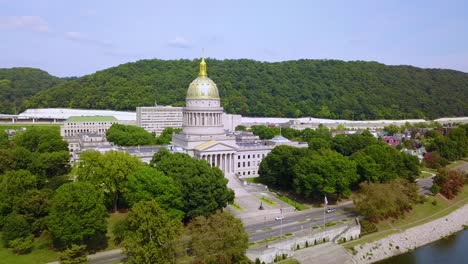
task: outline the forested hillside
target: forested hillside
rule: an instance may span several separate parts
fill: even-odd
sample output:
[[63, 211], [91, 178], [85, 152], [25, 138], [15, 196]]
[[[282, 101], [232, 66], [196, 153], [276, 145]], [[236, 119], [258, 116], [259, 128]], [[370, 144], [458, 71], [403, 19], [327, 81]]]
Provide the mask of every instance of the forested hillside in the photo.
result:
[[4, 113], [13, 114], [21, 110], [20, 106], [25, 99], [30, 97], [41, 91], [52, 87], [64, 81], [61, 79], [50, 75], [46, 72], [38, 69], [28, 68], [12, 68], [10, 69], [0, 69], [0, 113]]
[[[229, 113], [237, 113], [249, 116], [266, 116], [289, 117], [311, 116], [315, 117], [355, 119], [404, 118], [422, 118], [431, 119], [447, 116], [468, 116], [468, 74], [451, 70], [424, 69], [408, 66], [388, 66], [374, 62], [348, 62], [333, 60], [303, 60], [272, 63], [249, 60], [215, 60], [207, 59], [209, 76], [217, 83], [225, 110]], [[132, 63], [128, 63], [60, 84], [48, 90], [39, 93], [23, 103], [22, 108], [41, 107], [59, 107], [128, 110], [134, 111], [136, 106], [147, 106], [155, 104], [182, 106], [184, 102], [187, 87], [192, 80], [197, 77], [199, 60], [175, 60], [171, 61], [153, 60], [143, 60]]]

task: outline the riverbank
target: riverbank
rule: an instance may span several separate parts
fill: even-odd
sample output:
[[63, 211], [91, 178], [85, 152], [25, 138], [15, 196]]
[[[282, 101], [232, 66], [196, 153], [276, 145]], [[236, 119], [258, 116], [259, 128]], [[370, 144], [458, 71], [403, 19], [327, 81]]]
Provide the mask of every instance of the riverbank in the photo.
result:
[[416, 248], [450, 235], [463, 229], [463, 225], [468, 225], [468, 205], [466, 204], [462, 207], [454, 211], [448, 215], [419, 226], [413, 227], [399, 233], [393, 234], [381, 239], [360, 245], [355, 246], [354, 250], [353, 260], [357, 263], [372, 263], [381, 260], [413, 250]]

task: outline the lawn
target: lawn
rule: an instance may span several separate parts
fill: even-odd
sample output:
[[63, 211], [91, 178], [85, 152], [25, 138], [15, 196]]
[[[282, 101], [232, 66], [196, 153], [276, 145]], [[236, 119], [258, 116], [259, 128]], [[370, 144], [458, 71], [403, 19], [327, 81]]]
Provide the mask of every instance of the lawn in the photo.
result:
[[[453, 200], [448, 200], [440, 195], [429, 197], [425, 203], [414, 205], [412, 211], [406, 214], [403, 218], [395, 219], [389, 219], [380, 222], [376, 225], [379, 231], [365, 236], [357, 240], [343, 244], [346, 248], [350, 248], [356, 245], [363, 244], [367, 242], [374, 241], [394, 233], [400, 232], [406, 229], [429, 222], [447, 215], [468, 203], [468, 185], [465, 185], [461, 193], [459, 193]], [[433, 201], [437, 201], [434, 206]]]
[[25, 127], [27, 130], [27, 128], [36, 127], [41, 128], [50, 127], [54, 127], [58, 130], [60, 130], [60, 126], [61, 124], [56, 123], [46, 124], [40, 123], [42, 124], [0, 124], [0, 128], [1, 130], [10, 129], [19, 129]]
[[283, 264], [299, 264], [299, 263], [296, 259], [292, 258], [289, 259], [287, 259], [276, 263]]
[[[34, 244], [32, 252], [28, 254], [24, 255], [16, 255], [6, 248], [5, 249], [0, 241], [0, 264], [7, 263], [23, 264], [27, 264], [46, 263], [58, 260], [61, 253], [56, 251], [50, 250], [48, 247], [48, 242], [47, 242], [40, 238], [35, 238]], [[126, 218], [127, 213], [120, 213], [119, 212], [110, 214], [108, 221], [108, 230], [107, 234], [108, 240], [108, 247], [102, 251], [111, 250], [119, 247], [114, 243], [114, 236], [112, 231], [113, 226], [120, 220]], [[1, 232], [0, 235], [1, 238]]]
[[112, 231], [114, 226], [117, 222], [126, 218], [128, 214], [129, 213], [125, 213], [115, 212], [116, 213], [111, 213], [108, 219], [108, 226], [107, 235], [106, 235], [108, 238], [108, 246], [104, 251], [110, 250], [118, 248], [118, 245], [115, 244], [114, 239], [114, 235]]
[[276, 203], [269, 199], [264, 196], [263, 196], [259, 199], [262, 201], [272, 206], [275, 206], [276, 204]]
[[252, 177], [248, 178], [245, 178], [243, 179], [249, 183], [260, 183], [259, 178], [260, 177]]
[[301, 211], [310, 208], [305, 205], [298, 202], [289, 198], [289, 197], [279, 194], [277, 196], [278, 200], [279, 199], [284, 202], [285, 202], [290, 205], [294, 207], [297, 211]]
[[43, 241], [37, 237], [34, 242], [33, 249], [31, 253], [24, 255], [16, 255], [8, 249], [4, 248], [2, 243], [0, 241], [0, 263], [28, 264], [45, 263], [51, 262], [56, 260], [60, 257], [60, 252], [53, 251], [48, 249], [48, 245]]

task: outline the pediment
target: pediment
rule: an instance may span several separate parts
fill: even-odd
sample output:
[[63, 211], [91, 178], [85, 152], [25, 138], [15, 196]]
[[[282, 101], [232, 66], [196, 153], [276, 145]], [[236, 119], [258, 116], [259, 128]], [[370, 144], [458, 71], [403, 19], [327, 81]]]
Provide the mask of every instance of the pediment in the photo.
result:
[[222, 142], [212, 140], [199, 145], [200, 146], [195, 147], [196, 150], [205, 152], [208, 151], [236, 151], [236, 147], [226, 144]]

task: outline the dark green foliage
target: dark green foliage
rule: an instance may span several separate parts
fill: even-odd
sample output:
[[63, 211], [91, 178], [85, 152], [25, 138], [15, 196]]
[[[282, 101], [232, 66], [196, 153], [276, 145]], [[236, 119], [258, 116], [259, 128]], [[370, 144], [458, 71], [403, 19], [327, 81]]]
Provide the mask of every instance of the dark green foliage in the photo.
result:
[[242, 125], [238, 125], [237, 127], [236, 125], [235, 131], [247, 131], [247, 128], [246, 127]]
[[271, 127], [267, 127], [263, 125], [259, 125], [257, 126], [252, 126], [250, 130], [256, 135], [257, 135], [261, 138], [259, 139], [271, 139], [275, 136], [280, 134], [280, 132], [279, 128]]
[[156, 139], [154, 134], [148, 132], [144, 129], [140, 127], [129, 125], [113, 124], [106, 134], [106, 137], [108, 141], [120, 146], [126, 146], [149, 145], [156, 145]]
[[206, 161], [194, 159], [185, 154], [176, 153], [176, 154], [165, 155], [156, 165], [157, 169], [162, 171], [166, 175], [172, 178], [181, 191], [183, 195], [185, 219], [189, 219], [201, 215], [207, 216], [226, 206], [228, 202], [232, 202], [234, 198], [234, 192], [227, 187], [227, 180], [219, 168], [212, 168]]
[[23, 147], [32, 152], [37, 152], [41, 153], [48, 152], [64, 151], [68, 151], [68, 143], [61, 138], [60, 132], [56, 129], [52, 127], [32, 127], [21, 133], [16, 133], [14, 137], [13, 136], [13, 141], [16, 146]]
[[6, 247], [10, 247], [10, 242], [16, 239], [20, 238], [24, 238], [28, 237], [31, 233], [31, 227], [24, 216], [15, 213], [11, 213], [5, 220], [5, 223], [2, 229], [2, 241]]
[[[433, 134], [428, 146], [427, 150], [433, 153], [438, 153], [441, 157], [450, 161], [457, 160], [467, 156], [468, 154], [468, 126], [461, 126], [456, 128], [452, 128], [445, 136], [443, 136], [437, 133]], [[433, 163], [435, 162], [429, 160], [429, 164]], [[437, 159], [437, 156], [431, 158]], [[436, 166], [440, 164], [435, 163]]]
[[[335, 60], [302, 60], [270, 63], [243, 59], [223, 61], [208, 59], [208, 74], [217, 84], [223, 104], [227, 112], [253, 116], [266, 116], [291, 117], [306, 116], [353, 119], [406, 118], [424, 118], [432, 119], [445, 116], [468, 116], [468, 101], [465, 94], [468, 89], [468, 74], [451, 70], [424, 69], [408, 66], [387, 66], [379, 63], [358, 61], [346, 62]], [[62, 107], [123, 110], [134, 110], [136, 106], [159, 104], [179, 106], [183, 105], [188, 85], [196, 77], [199, 60], [177, 60], [173, 61], [151, 60], [143, 60], [133, 63], [128, 63], [63, 83], [37, 94], [22, 104], [22, 108], [47, 107]]]
[[7, 148], [9, 146], [9, 142], [8, 135], [4, 130], [0, 130], [0, 149]]
[[60, 256], [59, 263], [62, 264], [82, 264], [89, 263], [87, 256], [86, 250], [86, 246], [84, 245], [79, 245], [73, 244], [71, 247], [63, 251], [62, 255]]
[[183, 207], [182, 193], [172, 178], [165, 175], [162, 172], [150, 167], [145, 166], [137, 170], [129, 176], [123, 196], [127, 204], [131, 207], [135, 204], [140, 201], [154, 200], [173, 217], [180, 219], [184, 216], [182, 211]]
[[177, 129], [169, 127], [168, 127], [164, 129], [159, 137], [156, 138], [156, 144], [161, 145], [167, 145], [171, 143], [172, 141], [172, 135], [175, 134], [179, 134], [181, 131], [181, 129], [177, 128]]
[[241, 221], [230, 214], [226, 212], [218, 212], [207, 217], [201, 216], [195, 218], [189, 223], [187, 227], [190, 238], [188, 245], [196, 263], [247, 263], [244, 255], [248, 247], [248, 235], [245, 230]]
[[292, 169], [298, 162], [300, 158], [306, 155], [307, 150], [288, 146], [278, 146], [273, 149], [262, 161], [259, 168], [259, 180], [266, 185], [275, 187], [281, 189], [287, 190], [293, 188], [294, 172]]
[[128, 230], [128, 221], [127, 223], [126, 219], [123, 219], [115, 223], [115, 224], [112, 228], [112, 232], [114, 235], [114, 241], [116, 245], [120, 245], [123, 240], [125, 236], [125, 234]]
[[349, 156], [354, 153], [368, 146], [380, 143], [367, 129], [361, 133], [357, 133], [349, 136], [343, 135], [343, 134], [335, 136], [331, 141], [331, 147], [338, 152], [345, 156]]
[[145, 165], [136, 157], [132, 156], [126, 152], [110, 151], [103, 154], [97, 151], [84, 151], [80, 157], [81, 161], [75, 165], [75, 170], [78, 181], [84, 181], [89, 182], [96, 186], [99, 186], [102, 192], [106, 194], [107, 204], [116, 211], [123, 192], [124, 192], [129, 175], [133, 174], [137, 170]]
[[130, 254], [126, 262], [131, 263], [174, 263], [175, 259], [175, 252], [178, 238], [182, 230], [182, 225], [179, 219], [175, 219], [171, 217], [160, 207], [156, 201], [153, 200], [149, 201], [143, 201], [136, 204], [131, 210], [127, 218], [127, 224], [128, 230], [125, 234], [122, 244], [124, 253]]
[[14, 169], [16, 166], [16, 160], [12, 150], [8, 149], [0, 149], [0, 174], [2, 174], [9, 170]]
[[160, 148], [158, 152], [154, 154], [150, 162], [150, 166], [155, 167], [156, 165], [164, 156], [172, 154], [165, 148]]
[[[98, 241], [100, 241], [107, 231], [107, 222], [106, 224], [107, 212], [104, 203], [103, 195], [100, 191], [96, 190], [93, 184], [86, 182], [74, 182], [65, 184], [57, 189], [52, 200], [52, 205], [47, 223], [48, 228], [54, 239], [55, 245], [61, 248], [68, 247], [74, 244], [85, 244], [89, 246]], [[105, 243], [98, 246], [105, 248]]]
[[38, 69], [28, 68], [12, 68], [10, 69], [0, 69], [0, 113], [13, 114], [19, 113], [21, 109], [20, 105], [27, 99], [41, 91], [46, 90], [58, 84], [63, 82], [63, 80], [50, 75], [46, 72]]
[[24, 216], [30, 224], [32, 232], [37, 235], [42, 231], [46, 229], [46, 218], [49, 212], [51, 203], [51, 198], [54, 192], [50, 189], [45, 189], [39, 190], [33, 189], [27, 191], [20, 197], [16, 201], [14, 206], [14, 210]]

